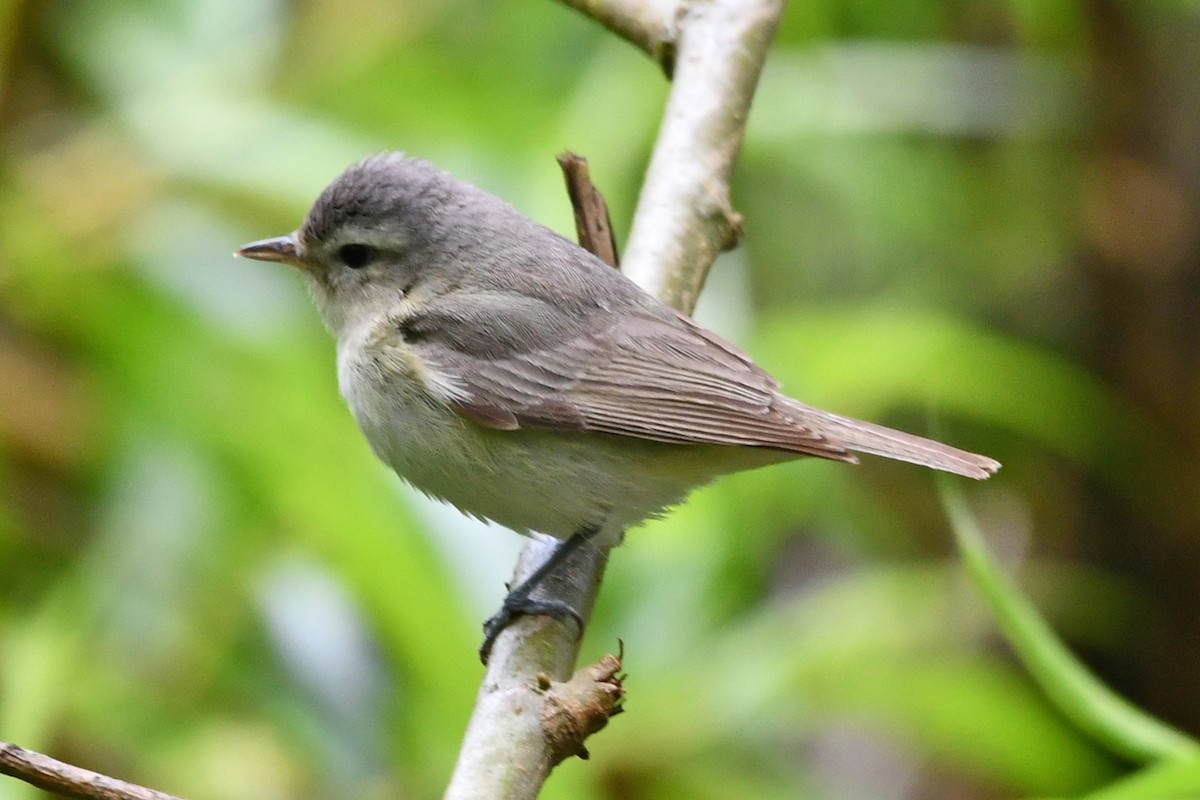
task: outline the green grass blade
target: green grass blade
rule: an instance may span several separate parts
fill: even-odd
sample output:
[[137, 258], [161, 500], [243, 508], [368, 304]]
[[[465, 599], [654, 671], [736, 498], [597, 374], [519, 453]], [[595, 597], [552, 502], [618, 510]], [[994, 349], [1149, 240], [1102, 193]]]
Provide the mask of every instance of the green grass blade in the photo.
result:
[[1115, 753], [1140, 763], [1147, 763], [1163, 759], [1195, 758], [1200, 755], [1200, 743], [1186, 734], [1147, 714], [1116, 694], [1101, 682], [1070, 652], [1008, 578], [992, 561], [973, 515], [969, 511], [961, 490], [948, 479], [940, 479], [941, 496], [968, 572], [984, 597], [1006, 637], [1027, 669], [1055, 706], [1080, 729]]
[[1083, 800], [1182, 800], [1200, 797], [1200, 758], [1186, 761], [1172, 761], [1152, 765], [1086, 796]]

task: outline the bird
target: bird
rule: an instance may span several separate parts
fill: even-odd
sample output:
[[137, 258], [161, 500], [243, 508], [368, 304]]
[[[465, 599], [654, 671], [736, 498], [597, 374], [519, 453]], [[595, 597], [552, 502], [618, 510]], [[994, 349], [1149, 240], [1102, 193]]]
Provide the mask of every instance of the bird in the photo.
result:
[[347, 168], [320, 194], [296, 231], [250, 243], [236, 251], [241, 257], [290, 265], [303, 274], [325, 328], [335, 337], [338, 388], [376, 457], [417, 489], [470, 515], [524, 534], [536, 531], [562, 540], [547, 562], [507, 594], [500, 611], [484, 624], [483, 661], [500, 631], [519, 615], [533, 613], [583, 620], [567, 603], [533, 598], [535, 587], [585, 542], [616, 544], [627, 529], [665, 512], [720, 475], [808, 456], [856, 464], [858, 454], [881, 456], [982, 480], [1001, 467], [996, 460], [918, 436], [813, 408], [780, 392], [780, 382], [731, 343], [663, 303], [579, 245], [529, 218], [503, 200], [416, 158], [391, 152], [368, 157]]

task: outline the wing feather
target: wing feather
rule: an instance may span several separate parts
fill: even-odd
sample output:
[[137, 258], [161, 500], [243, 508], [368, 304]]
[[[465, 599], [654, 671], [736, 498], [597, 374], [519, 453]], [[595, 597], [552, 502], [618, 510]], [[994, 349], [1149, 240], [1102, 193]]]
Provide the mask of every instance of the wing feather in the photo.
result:
[[850, 462], [857, 460], [850, 451], [875, 454], [984, 479], [1000, 466], [994, 460], [927, 439], [811, 408], [779, 394], [777, 381], [730, 344], [646, 296], [608, 267], [580, 271], [562, 266], [561, 279], [590, 282], [588, 293], [567, 297], [556, 295], [554, 282], [543, 276], [519, 292], [500, 288], [428, 298], [396, 323], [396, 330], [426, 369], [444, 377], [454, 391], [440, 394], [442, 400], [479, 425], [502, 430], [529, 428], [576, 432], [591, 431], [670, 443], [759, 447]]
[[519, 427], [598, 432], [680, 444], [710, 444], [764, 447], [841, 460], [855, 460], [839, 442], [797, 421], [776, 391], [777, 382], [740, 352], [685, 317], [639, 313], [620, 316], [603, 314], [603, 324], [586, 329], [575, 336], [526, 350], [511, 349], [502, 357], [481, 358], [452, 346], [455, 339], [438, 341], [435, 327], [427, 327], [419, 343], [422, 357], [442, 370], [450, 370], [466, 390], [466, 397], [448, 399], [459, 412], [482, 425], [511, 431]]

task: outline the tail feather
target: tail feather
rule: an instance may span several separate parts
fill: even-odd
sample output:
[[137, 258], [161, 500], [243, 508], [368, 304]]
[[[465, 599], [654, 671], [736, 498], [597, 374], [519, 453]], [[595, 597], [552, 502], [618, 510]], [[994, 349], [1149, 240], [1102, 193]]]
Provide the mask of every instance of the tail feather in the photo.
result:
[[966, 451], [935, 441], [856, 419], [840, 416], [804, 405], [788, 398], [788, 404], [795, 409], [798, 418], [804, 425], [841, 444], [848, 450], [912, 463], [976, 479], [987, 479], [1001, 467], [1000, 463], [988, 457]]

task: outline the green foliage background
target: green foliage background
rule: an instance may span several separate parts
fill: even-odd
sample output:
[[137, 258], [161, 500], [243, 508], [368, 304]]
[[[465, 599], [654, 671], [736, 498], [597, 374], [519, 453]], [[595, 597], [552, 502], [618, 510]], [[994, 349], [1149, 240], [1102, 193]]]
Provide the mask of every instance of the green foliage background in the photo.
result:
[[[332, 349], [295, 275], [230, 258], [239, 243], [292, 230], [325, 182], [363, 154], [395, 147], [432, 160], [565, 233], [573, 226], [553, 154], [569, 148], [586, 155], [624, 234], [669, 86], [645, 56], [555, 2], [348, 0], [3, 0], [0, 16], [0, 738], [196, 800], [437, 797], [446, 782], [482, 670], [474, 657], [479, 622], [500, 600], [519, 540], [422, 501], [373, 460], [337, 396]], [[778, 374], [792, 394], [816, 405], [921, 431], [935, 414], [946, 438], [1005, 462], [996, 480], [966, 489], [992, 545], [1054, 627], [1120, 692], [1184, 729], [1200, 730], [1197, 452], [1200, 447], [1200, 4], [1103, 0], [840, 0], [791, 4], [763, 78], [733, 193], [748, 230], [742, 248], [719, 261], [697, 314]], [[930, 475], [904, 465], [800, 463], [734, 476], [700, 493], [668, 519], [633, 532], [613, 560], [583, 657], [626, 645], [630, 710], [593, 743], [593, 760], [562, 765], [545, 791], [549, 798], [976, 798], [1029, 796], [1162, 797], [1179, 773], [1196, 784], [1194, 763], [1113, 784], [1134, 769], [1064, 720], [1016, 663], [956, 560]], [[34, 789], [3, 779], [1, 800], [38, 797]]]

